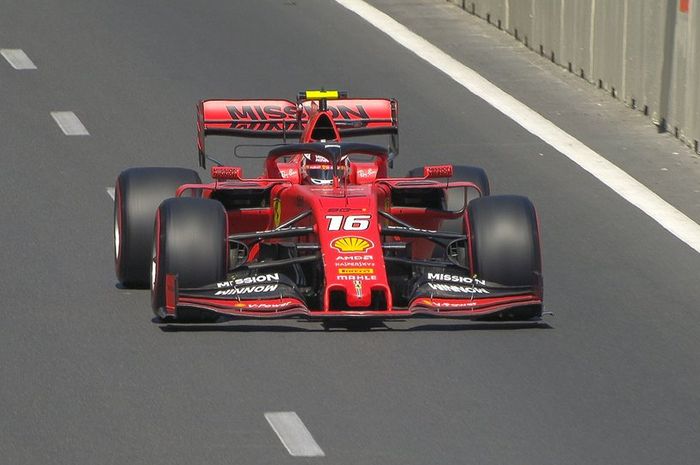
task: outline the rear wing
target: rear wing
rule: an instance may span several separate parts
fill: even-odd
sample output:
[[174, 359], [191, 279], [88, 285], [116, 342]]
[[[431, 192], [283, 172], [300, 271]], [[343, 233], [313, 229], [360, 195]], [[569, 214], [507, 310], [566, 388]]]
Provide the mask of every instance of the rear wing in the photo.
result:
[[[318, 101], [309, 99], [301, 99], [297, 102], [276, 99], [232, 100], [209, 99], [200, 101], [197, 106], [197, 142], [200, 166], [205, 167], [205, 137], [211, 135], [282, 139], [286, 143], [288, 138], [299, 138], [308, 122], [312, 106], [318, 106]], [[336, 100], [324, 101], [342, 137], [348, 137], [381, 134], [392, 134], [392, 147], [398, 148], [398, 141], [394, 139], [398, 133], [398, 104], [395, 99], [373, 98], [341, 98]]]

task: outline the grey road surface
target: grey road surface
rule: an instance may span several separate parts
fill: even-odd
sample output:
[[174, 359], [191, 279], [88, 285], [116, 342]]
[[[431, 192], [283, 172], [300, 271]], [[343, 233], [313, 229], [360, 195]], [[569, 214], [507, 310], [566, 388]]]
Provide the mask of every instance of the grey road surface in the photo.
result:
[[[350, 12], [330, 1], [292, 0], [165, 2], [64, 0], [60, 2], [0, 0], [0, 48], [22, 48], [39, 69], [19, 71], [0, 60], [0, 297], [0, 463], [23, 465], [293, 464], [300, 463], [415, 465], [430, 464], [694, 464], [700, 459], [700, 317], [700, 257], [659, 225], [556, 152]], [[399, 98], [402, 154], [395, 170], [398, 175], [425, 162], [477, 164], [488, 169], [495, 193], [523, 193], [536, 203], [542, 221], [547, 308], [555, 313], [548, 328], [505, 329], [429, 320], [394, 322], [371, 331], [324, 331], [317, 322], [242, 322], [224, 327], [177, 331], [152, 322], [148, 293], [117, 288], [112, 263], [112, 202], [105, 190], [124, 167], [160, 165], [195, 167], [194, 106], [198, 99], [220, 97], [293, 97], [299, 89], [322, 87], [347, 89], [356, 96], [391, 96]], [[304, 459], [290, 456], [264, 418], [265, 412], [296, 411], [326, 456]], [[90, 136], [66, 137], [50, 116], [52, 111], [73, 111]], [[577, 127], [577, 137], [594, 145], [605, 143], [598, 123]], [[650, 133], [651, 147], [687, 155], [676, 141]], [[468, 48], [485, 37], [465, 35], [453, 39]], [[615, 137], [634, 145], [639, 137], [620, 129]], [[467, 64], [488, 75], [491, 59]], [[684, 211], [695, 212], [692, 198], [679, 196]], [[417, 29], [432, 19], [413, 17]], [[256, 164], [244, 162], [247, 173], [255, 174]], [[580, 114], [561, 116], [563, 126]], [[218, 143], [219, 156], [231, 158]], [[620, 128], [644, 124], [627, 121]]]

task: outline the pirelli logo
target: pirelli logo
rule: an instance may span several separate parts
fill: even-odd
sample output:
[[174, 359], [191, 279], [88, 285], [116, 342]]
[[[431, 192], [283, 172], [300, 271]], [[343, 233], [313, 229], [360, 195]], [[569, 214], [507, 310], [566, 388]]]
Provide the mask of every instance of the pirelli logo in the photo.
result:
[[374, 268], [338, 268], [338, 274], [343, 275], [365, 275], [374, 274]]

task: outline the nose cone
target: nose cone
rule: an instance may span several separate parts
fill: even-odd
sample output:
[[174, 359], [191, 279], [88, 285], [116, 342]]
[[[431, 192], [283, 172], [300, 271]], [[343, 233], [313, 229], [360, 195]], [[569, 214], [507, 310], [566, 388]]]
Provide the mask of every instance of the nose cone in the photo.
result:
[[[321, 245], [326, 285], [324, 300], [324, 310], [345, 310], [369, 308], [372, 304], [373, 291], [387, 292], [388, 288], [382, 249], [376, 199], [371, 190], [371, 186], [353, 186], [352, 189], [358, 191], [349, 196], [340, 198], [318, 198], [313, 206], [317, 222], [319, 241]], [[342, 308], [330, 308], [336, 306]]]

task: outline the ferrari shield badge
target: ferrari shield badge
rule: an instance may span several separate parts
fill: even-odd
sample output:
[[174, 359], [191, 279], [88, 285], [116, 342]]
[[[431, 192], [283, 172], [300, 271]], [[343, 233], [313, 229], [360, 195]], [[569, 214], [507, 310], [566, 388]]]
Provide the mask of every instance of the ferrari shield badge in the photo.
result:
[[278, 198], [274, 198], [272, 203], [273, 211], [273, 224], [275, 228], [279, 226], [281, 222], [281, 200]]

